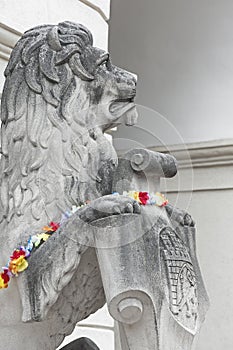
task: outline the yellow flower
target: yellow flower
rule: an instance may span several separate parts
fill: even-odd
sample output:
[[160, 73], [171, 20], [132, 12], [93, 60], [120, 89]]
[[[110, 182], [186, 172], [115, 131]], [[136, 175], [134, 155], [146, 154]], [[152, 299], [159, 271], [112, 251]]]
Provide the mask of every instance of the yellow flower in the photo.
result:
[[128, 192], [123, 192], [123, 195], [125, 195], [139, 202], [140, 202], [139, 197], [139, 192], [135, 191], [130, 191]]
[[35, 247], [38, 247], [43, 239], [44, 242], [47, 241], [50, 236], [50, 235], [45, 233], [41, 233], [41, 234], [36, 235], [37, 239], [38, 240], [34, 243]]
[[5, 283], [5, 282], [1, 275], [0, 276], [0, 289], [3, 289], [8, 287], [8, 283]]
[[45, 233], [40, 233], [42, 234], [38, 234], [37, 237], [41, 240], [45, 241], [48, 240], [49, 236], [50, 238], [50, 235]]
[[18, 272], [23, 272], [28, 267], [28, 263], [24, 256], [20, 256], [18, 259], [14, 259], [10, 261], [9, 265], [9, 269], [14, 275], [18, 275]]
[[134, 191], [131, 191], [127, 192], [123, 192], [123, 195], [127, 196], [134, 199]]
[[140, 202], [139, 197], [139, 192], [135, 191], [134, 193], [134, 197], [133, 197], [136, 201]]

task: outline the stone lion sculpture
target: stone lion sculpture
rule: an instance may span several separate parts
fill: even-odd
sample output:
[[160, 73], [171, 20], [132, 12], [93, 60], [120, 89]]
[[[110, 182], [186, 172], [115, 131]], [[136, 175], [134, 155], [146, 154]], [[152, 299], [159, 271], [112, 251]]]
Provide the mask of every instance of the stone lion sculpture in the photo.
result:
[[[123, 121], [127, 124], [134, 124], [136, 112], [133, 100], [136, 92], [135, 78], [124, 70], [112, 65], [108, 53], [93, 46], [93, 40], [90, 31], [82, 25], [69, 22], [64, 22], [57, 25], [47, 25], [36, 27], [24, 33], [14, 48], [8, 65], [5, 71], [6, 80], [1, 100], [1, 128], [2, 142], [0, 203], [1, 267], [7, 262], [13, 250], [21, 243], [25, 243], [28, 237], [50, 221], [57, 221], [66, 210], [107, 194], [111, 193], [111, 175], [117, 165], [117, 156], [113, 147], [103, 134], [105, 130]], [[83, 230], [83, 236], [77, 244], [78, 231], [82, 231], [82, 219], [72, 234], [49, 241], [31, 256], [28, 270], [11, 282], [11, 287], [0, 292], [1, 308], [1, 336], [0, 349], [15, 350], [15, 342], [22, 343], [23, 349], [55, 349], [67, 334], [71, 333], [77, 322], [94, 312], [104, 304], [105, 298], [94, 248], [87, 248], [88, 231]], [[109, 208], [117, 204], [117, 210], [121, 212], [134, 210], [135, 203], [131, 198], [119, 199], [116, 204], [110, 195], [102, 205]], [[89, 211], [87, 206], [83, 211], [83, 216], [87, 211], [90, 218], [95, 215]], [[56, 261], [50, 259], [56, 256]]]
[[[196, 256], [194, 222], [187, 213], [166, 205], [164, 197], [158, 193], [149, 197], [145, 187], [148, 179], [154, 192], [158, 191], [160, 177], [172, 177], [177, 172], [174, 157], [142, 149], [130, 151], [119, 162], [115, 150], [104, 134], [106, 130], [121, 123], [134, 126], [137, 116], [134, 100], [136, 92], [136, 81], [132, 75], [112, 64], [108, 53], [93, 46], [93, 40], [90, 31], [82, 25], [64, 21], [57, 25], [43, 25], [26, 31], [13, 50], [5, 74], [6, 78], [1, 103], [1, 124], [0, 247], [0, 262], [4, 267], [0, 277], [0, 302], [1, 308], [0, 331], [0, 350], [7, 349], [54, 350], [60, 345], [66, 335], [70, 334], [77, 323], [103, 306], [106, 300], [111, 314], [117, 321], [121, 350], [175, 350], [179, 348], [191, 349], [194, 336], [204, 319], [208, 300], [202, 280]], [[12, 278], [8, 289], [9, 278], [21, 271], [17, 278]], [[150, 204], [143, 209], [140, 204], [146, 204], [150, 197]], [[123, 191], [131, 191], [129, 196]], [[121, 194], [112, 194], [115, 190]]]

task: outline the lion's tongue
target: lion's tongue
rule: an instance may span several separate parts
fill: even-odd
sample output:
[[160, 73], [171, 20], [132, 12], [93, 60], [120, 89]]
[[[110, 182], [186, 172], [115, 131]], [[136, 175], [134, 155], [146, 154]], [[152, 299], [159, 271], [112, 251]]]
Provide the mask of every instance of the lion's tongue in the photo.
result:
[[126, 108], [127, 108], [128, 104], [129, 106], [129, 101], [115, 101], [117, 102], [113, 102], [110, 107], [110, 112], [116, 115], [117, 114], [122, 110]]
[[132, 126], [136, 124], [138, 116], [138, 113], [135, 105], [134, 107], [130, 109], [126, 112], [124, 117], [125, 121], [125, 125], [130, 126]]

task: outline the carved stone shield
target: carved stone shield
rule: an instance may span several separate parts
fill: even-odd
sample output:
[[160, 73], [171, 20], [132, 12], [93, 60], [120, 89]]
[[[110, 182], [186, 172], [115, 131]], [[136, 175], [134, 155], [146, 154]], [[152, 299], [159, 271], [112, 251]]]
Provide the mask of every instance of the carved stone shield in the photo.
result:
[[166, 293], [168, 297], [169, 308], [173, 316], [177, 322], [191, 333], [195, 334], [197, 329], [198, 304], [197, 287], [195, 272], [188, 249], [175, 230], [168, 227], [161, 231], [160, 236], [160, 244], [162, 265], [167, 279], [166, 289]]

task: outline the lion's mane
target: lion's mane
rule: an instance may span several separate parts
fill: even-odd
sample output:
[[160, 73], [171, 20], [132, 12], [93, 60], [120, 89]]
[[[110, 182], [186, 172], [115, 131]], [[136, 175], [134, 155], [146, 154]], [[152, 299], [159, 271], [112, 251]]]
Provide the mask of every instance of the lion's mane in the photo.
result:
[[[2, 96], [1, 113], [2, 126], [1, 133], [2, 156], [0, 173], [1, 183], [0, 211], [1, 217], [1, 222], [9, 222], [17, 224], [17, 217], [25, 215], [28, 221], [46, 222], [51, 219], [55, 219], [59, 213], [87, 199], [82, 191], [82, 186], [87, 176], [95, 180], [97, 175], [94, 170], [99, 160], [98, 150], [93, 154], [95, 140], [93, 136], [94, 118], [90, 113], [90, 99], [87, 93], [87, 82], [93, 81], [98, 58], [102, 50], [94, 48], [92, 36], [88, 29], [83, 26], [68, 22], [63, 22], [56, 26], [50, 25], [39, 26], [26, 32], [14, 48], [8, 65], [5, 71], [6, 80]], [[107, 146], [104, 151], [109, 151]]]

